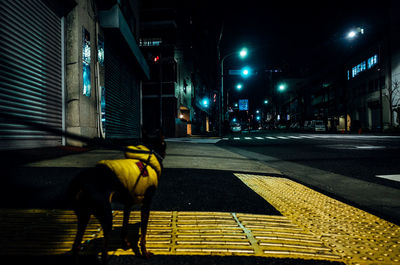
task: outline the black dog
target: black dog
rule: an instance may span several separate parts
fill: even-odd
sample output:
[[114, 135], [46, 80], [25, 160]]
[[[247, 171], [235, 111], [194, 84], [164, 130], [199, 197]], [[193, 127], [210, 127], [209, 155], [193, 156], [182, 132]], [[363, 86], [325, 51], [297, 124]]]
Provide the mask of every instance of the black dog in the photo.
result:
[[104, 234], [102, 254], [102, 260], [103, 264], [107, 264], [107, 252], [109, 239], [112, 228], [112, 211], [111, 202], [113, 198], [118, 198], [120, 202], [124, 205], [124, 212], [122, 232], [121, 234], [123, 246], [126, 249], [131, 247], [127, 238], [128, 232], [127, 230], [131, 208], [135, 204], [142, 204], [141, 209], [141, 229], [140, 248], [143, 256], [147, 258], [153, 254], [146, 250], [146, 235], [150, 209], [151, 200], [154, 195], [162, 169], [162, 160], [165, 156], [166, 146], [164, 138], [160, 132], [152, 136], [144, 136], [143, 140], [144, 146], [140, 145], [135, 147], [131, 146], [127, 149], [146, 150], [151, 150], [152, 154], [141, 154], [130, 152], [125, 153], [126, 159], [114, 160], [105, 160], [99, 161], [96, 167], [85, 170], [73, 179], [70, 185], [69, 192], [78, 221], [78, 225], [76, 237], [72, 249], [73, 255], [76, 263], [78, 260], [78, 254], [86, 227], [92, 214], [98, 219], [103, 229]]

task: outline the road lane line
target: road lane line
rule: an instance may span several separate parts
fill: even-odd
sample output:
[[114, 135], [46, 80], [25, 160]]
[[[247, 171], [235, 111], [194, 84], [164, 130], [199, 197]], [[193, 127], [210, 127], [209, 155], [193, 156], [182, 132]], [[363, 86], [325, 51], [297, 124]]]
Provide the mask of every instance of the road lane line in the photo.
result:
[[387, 179], [395, 181], [400, 182], [400, 174], [395, 175], [397, 174], [393, 175], [376, 175], [376, 177], [381, 178]]

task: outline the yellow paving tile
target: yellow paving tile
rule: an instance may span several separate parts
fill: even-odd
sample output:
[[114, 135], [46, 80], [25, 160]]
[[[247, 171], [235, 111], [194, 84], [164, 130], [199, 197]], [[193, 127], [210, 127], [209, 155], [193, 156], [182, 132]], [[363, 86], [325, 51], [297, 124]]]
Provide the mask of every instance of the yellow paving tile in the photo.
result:
[[[290, 225], [294, 225], [315, 236], [324, 243], [316, 248], [312, 247], [312, 250], [330, 248], [335, 255], [339, 255], [346, 264], [377, 264], [381, 265], [390, 264], [400, 264], [400, 227], [366, 212], [331, 198], [295, 182], [284, 178], [280, 178], [246, 174], [234, 174], [290, 220]], [[272, 235], [263, 231], [261, 235], [256, 229], [262, 229], [262, 222], [256, 222], [256, 224], [247, 226], [261, 245], [276, 246], [284, 243], [288, 248], [295, 238], [300, 239], [297, 243], [299, 248], [304, 243], [318, 245], [318, 242], [311, 238], [304, 241], [304, 237], [291, 236], [274, 245], [270, 245], [272, 238], [278, 235]], [[278, 236], [285, 237], [285, 232], [280, 232]], [[264, 243], [265, 238], [270, 241]]]
[[[205, 212], [159, 212], [153, 211], [150, 216], [147, 243], [148, 249], [156, 254], [173, 255], [236, 255], [331, 260], [340, 260], [340, 256], [333, 253], [332, 249], [328, 247], [317, 237], [294, 224], [287, 218], [283, 216], [274, 216], [233, 213]], [[70, 250], [76, 231], [76, 219], [72, 211], [52, 210], [17, 210], [1, 209], [0, 214], [0, 232], [2, 240], [0, 242], [0, 255], [16, 255], [20, 254], [31, 255], [53, 255], [66, 253]], [[84, 236], [83, 253], [98, 253], [100, 248], [100, 240], [103, 235], [99, 224], [93, 217]], [[134, 255], [133, 250], [121, 250], [119, 235], [115, 234], [121, 228], [123, 213], [119, 211], [114, 211], [114, 232], [110, 244], [110, 254], [117, 255]], [[137, 224], [140, 220], [140, 212], [132, 212], [130, 220], [131, 225]], [[131, 234], [136, 232], [130, 230]]]

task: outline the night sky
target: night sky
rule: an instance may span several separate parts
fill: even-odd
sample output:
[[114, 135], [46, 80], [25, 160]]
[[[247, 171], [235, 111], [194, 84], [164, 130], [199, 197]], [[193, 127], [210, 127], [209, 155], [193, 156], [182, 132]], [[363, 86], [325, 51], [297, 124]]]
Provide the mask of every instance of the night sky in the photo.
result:
[[268, 66], [278, 66], [282, 61], [295, 62], [301, 58], [305, 59], [317, 51], [339, 46], [346, 47], [345, 34], [353, 27], [361, 25], [365, 28], [367, 34], [375, 33], [376, 27], [383, 23], [384, 18], [388, 13], [390, 1], [289, 1], [285, 0], [275, 1], [219, 1], [219, 7], [225, 15], [225, 22], [224, 33], [222, 42], [225, 49], [229, 50], [244, 45], [255, 48], [256, 56]]
[[[389, 16], [397, 12], [391, 9], [395, 0], [364, 1], [356, 0], [347, 0], [293, 1], [285, 0], [265, 1], [244, 0], [246, 1], [212, 0], [145, 0], [159, 2], [162, 6], [171, 1], [179, 7], [190, 8], [193, 13], [193, 23], [200, 26], [194, 28], [199, 31], [190, 33], [198, 36], [195, 42], [209, 38], [210, 42], [215, 41], [223, 23], [223, 28], [220, 49], [222, 56], [245, 46], [249, 49], [249, 56], [244, 60], [232, 57], [225, 60], [224, 68], [237, 70], [247, 65], [259, 74], [244, 81], [246, 87], [236, 96], [243, 98], [261, 98], [266, 96], [268, 88], [265, 73], [265, 69], [280, 69], [285, 77], [308, 77], [316, 70], [344, 62], [363, 46], [368, 46], [375, 37], [383, 34], [382, 25], [387, 25]], [[365, 29], [365, 35], [350, 41], [346, 36], [350, 30], [360, 26]], [[241, 80], [236, 76], [228, 76], [225, 80], [226, 89], [232, 89], [231, 95], [237, 94], [233, 88], [235, 84]]]
[[[390, 12], [391, 1], [314, 1], [257, 1], [248, 0], [244, 1], [208, 1], [209, 7], [205, 20], [212, 14], [225, 20], [221, 44], [221, 54], [246, 46], [249, 50], [249, 57], [244, 60], [229, 58], [226, 62], [225, 69], [238, 69], [247, 64], [259, 73], [256, 77], [246, 80], [247, 89], [241, 91], [238, 97], [257, 98], [263, 97], [266, 93], [265, 69], [281, 69], [287, 77], [300, 77], [308, 75], [317, 69], [330, 65], [341, 62], [363, 44], [367, 44], [373, 37], [381, 33], [381, 26], [387, 23]], [[345, 37], [349, 30], [361, 25], [365, 30], [365, 34], [361, 38], [350, 41]], [[236, 77], [231, 77], [226, 80], [226, 86], [232, 87], [241, 80]], [[218, 8], [214, 5], [218, 2]], [[218, 10], [213, 13], [213, 9]], [[233, 94], [238, 93], [233, 90]]]

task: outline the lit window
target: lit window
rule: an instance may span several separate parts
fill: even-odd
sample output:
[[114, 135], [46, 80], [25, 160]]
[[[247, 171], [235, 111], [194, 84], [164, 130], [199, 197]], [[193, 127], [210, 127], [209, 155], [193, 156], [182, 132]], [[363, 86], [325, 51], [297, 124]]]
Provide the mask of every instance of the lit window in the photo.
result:
[[372, 68], [376, 63], [377, 65], [377, 55], [375, 55], [373, 56], [369, 58], [368, 58], [367, 62], [368, 60], [368, 69]]
[[163, 43], [162, 42], [161, 38], [148, 38], [144, 39], [140, 39], [139, 44], [139, 46], [143, 47], [144, 46], [148, 47], [155, 46], [159, 46]]

